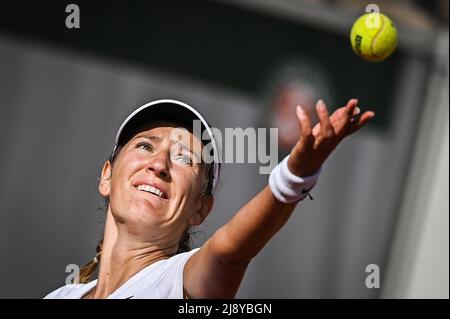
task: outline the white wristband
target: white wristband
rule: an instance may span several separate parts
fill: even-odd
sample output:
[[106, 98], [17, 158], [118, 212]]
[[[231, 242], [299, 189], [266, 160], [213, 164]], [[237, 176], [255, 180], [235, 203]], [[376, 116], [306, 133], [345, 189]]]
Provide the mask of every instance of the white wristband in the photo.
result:
[[273, 194], [280, 202], [287, 203], [292, 203], [304, 199], [310, 192], [317, 182], [322, 169], [321, 167], [315, 174], [305, 177], [299, 177], [290, 172], [288, 166], [288, 159], [290, 155], [289, 155], [272, 170], [269, 179], [269, 185]]

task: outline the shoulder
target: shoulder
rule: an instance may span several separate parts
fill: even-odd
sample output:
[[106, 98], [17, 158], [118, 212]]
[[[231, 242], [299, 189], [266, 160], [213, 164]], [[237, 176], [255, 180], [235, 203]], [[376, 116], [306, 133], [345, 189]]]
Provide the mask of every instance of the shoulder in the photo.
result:
[[71, 284], [63, 286], [51, 292], [44, 297], [44, 299], [78, 299], [89, 289], [93, 286], [93, 282], [91, 282], [87, 284]]
[[177, 254], [166, 260], [166, 264], [167, 268], [171, 268], [171, 267], [176, 265], [184, 267], [185, 263], [189, 260], [189, 258], [197, 252], [200, 248], [195, 248], [191, 250], [190, 251]]
[[[149, 267], [147, 271], [145, 271], [143, 275], [126, 293], [128, 295], [132, 295], [136, 298], [151, 298], [174, 299], [182, 299], [184, 295], [183, 292], [183, 273], [185, 265], [189, 258], [199, 250], [199, 247], [188, 252], [177, 254], [163, 261], [155, 267]], [[134, 293], [130, 293], [132, 289]]]

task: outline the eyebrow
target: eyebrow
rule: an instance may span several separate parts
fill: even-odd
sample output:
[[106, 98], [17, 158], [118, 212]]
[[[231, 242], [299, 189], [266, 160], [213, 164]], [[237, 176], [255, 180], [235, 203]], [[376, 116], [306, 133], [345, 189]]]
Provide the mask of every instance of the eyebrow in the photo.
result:
[[141, 134], [137, 136], [136, 135], [135, 139], [140, 138], [144, 138], [152, 141], [157, 143], [161, 142], [162, 138], [158, 136], [153, 135]]

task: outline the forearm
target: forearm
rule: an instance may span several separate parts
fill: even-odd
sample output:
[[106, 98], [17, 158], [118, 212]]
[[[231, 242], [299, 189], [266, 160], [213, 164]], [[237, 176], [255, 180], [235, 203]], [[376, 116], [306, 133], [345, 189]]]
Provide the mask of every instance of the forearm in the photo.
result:
[[287, 222], [297, 203], [291, 203], [287, 204], [279, 201], [274, 197], [270, 189], [267, 185], [261, 192], [256, 195], [253, 199], [240, 209], [232, 219], [215, 233], [211, 239], [211, 244], [216, 247], [221, 259], [226, 263], [230, 265], [239, 265], [248, 263], [283, 226]]

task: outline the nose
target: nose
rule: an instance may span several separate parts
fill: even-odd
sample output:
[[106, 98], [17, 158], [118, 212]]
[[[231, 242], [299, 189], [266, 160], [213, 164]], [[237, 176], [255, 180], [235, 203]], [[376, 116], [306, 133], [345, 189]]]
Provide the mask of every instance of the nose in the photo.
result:
[[166, 181], [170, 180], [170, 171], [169, 166], [170, 152], [165, 151], [161, 151], [153, 157], [146, 170], [149, 172], [152, 171], [157, 176]]

